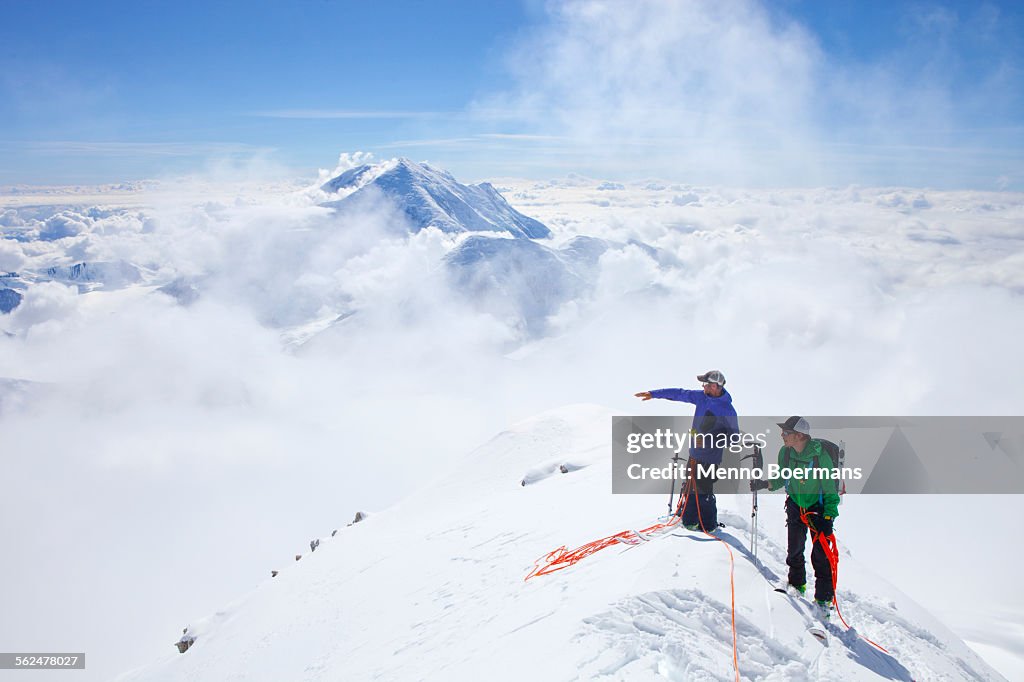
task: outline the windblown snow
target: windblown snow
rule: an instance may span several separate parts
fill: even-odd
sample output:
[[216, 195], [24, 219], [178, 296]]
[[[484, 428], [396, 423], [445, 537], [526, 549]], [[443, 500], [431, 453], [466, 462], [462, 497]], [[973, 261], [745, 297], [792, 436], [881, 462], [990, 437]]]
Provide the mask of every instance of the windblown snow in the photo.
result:
[[[163, 660], [119, 678], [123, 682], [176, 682], [186, 680], [313, 681], [328, 680], [563, 680], [607, 678], [621, 680], [734, 680], [731, 584], [735, 587], [736, 658], [742, 680], [846, 680], [1003, 679], [964, 643], [920, 606], [855, 559], [859, 538], [845, 536], [837, 523], [842, 545], [838, 600], [852, 631], [834, 622], [824, 644], [806, 631], [816, 621], [807, 602], [774, 592], [767, 581], [785, 574], [780, 496], [762, 496], [758, 562], [750, 555], [749, 497], [720, 497], [723, 542], [681, 528], [638, 545], [614, 545], [565, 570], [523, 581], [537, 559], [563, 544], [571, 548], [625, 529], [648, 527], [667, 502], [646, 496], [610, 496], [610, 409], [576, 405], [538, 415], [502, 432], [400, 504], [323, 539], [317, 551], [289, 565], [243, 598], [190, 627], [197, 641], [185, 655], [170, 652]], [[861, 635], [887, 648], [888, 654], [869, 644]]]

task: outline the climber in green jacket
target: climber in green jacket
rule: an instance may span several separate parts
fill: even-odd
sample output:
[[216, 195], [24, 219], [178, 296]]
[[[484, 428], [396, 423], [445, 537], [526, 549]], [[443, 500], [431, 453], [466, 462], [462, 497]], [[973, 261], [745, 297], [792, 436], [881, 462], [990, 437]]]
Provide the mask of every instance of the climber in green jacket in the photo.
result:
[[812, 541], [811, 561], [815, 576], [815, 601], [827, 619], [834, 596], [834, 587], [832, 566], [823, 543], [819, 542], [818, 533], [829, 539], [833, 533], [833, 523], [838, 515], [839, 496], [836, 481], [820, 472], [815, 476], [813, 470], [832, 470], [838, 465], [820, 441], [812, 438], [810, 426], [806, 419], [794, 415], [778, 426], [782, 429], [783, 445], [778, 454], [778, 464], [784, 475], [788, 468], [794, 475], [787, 478], [783, 476], [772, 478], [768, 481], [751, 481], [751, 490], [766, 489], [776, 490], [785, 486], [787, 497], [785, 504], [788, 534], [787, 564], [789, 568], [788, 581], [790, 588], [802, 593], [806, 592], [805, 546], [809, 529]]

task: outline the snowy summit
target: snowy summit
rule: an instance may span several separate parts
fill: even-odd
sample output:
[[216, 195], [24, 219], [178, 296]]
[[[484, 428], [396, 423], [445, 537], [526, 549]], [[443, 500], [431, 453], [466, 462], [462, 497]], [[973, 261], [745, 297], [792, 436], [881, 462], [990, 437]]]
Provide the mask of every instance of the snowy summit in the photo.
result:
[[[675, 527], [635, 543], [614, 543], [567, 568], [529, 578], [561, 544], [571, 549], [624, 530], [650, 527], [664, 503], [645, 495], [607, 495], [611, 463], [608, 424], [613, 411], [595, 406], [569, 406], [528, 419], [495, 436], [449, 472], [399, 504], [322, 540], [318, 550], [268, 579], [245, 598], [188, 628], [194, 643], [183, 656], [171, 650], [163, 660], [121, 677], [121, 682], [246, 679], [252, 682], [363, 680], [700, 680], [999, 680], [1003, 678], [931, 614], [843, 550], [838, 600], [852, 628], [817, 621], [807, 600], [775, 592], [770, 582], [785, 573], [785, 548], [775, 541], [783, 535], [780, 514], [763, 513], [758, 559], [750, 555], [749, 498], [722, 495], [724, 528], [715, 537]], [[823, 641], [811, 632], [824, 629]]]
[[513, 209], [491, 184], [462, 185], [449, 172], [403, 158], [399, 158], [376, 164], [365, 164], [347, 170], [323, 184], [319, 189], [338, 198], [323, 204], [341, 209], [360, 205], [381, 196], [393, 201], [410, 221], [414, 232], [433, 225], [445, 232], [505, 232], [519, 238], [547, 238], [551, 233], [545, 225]]

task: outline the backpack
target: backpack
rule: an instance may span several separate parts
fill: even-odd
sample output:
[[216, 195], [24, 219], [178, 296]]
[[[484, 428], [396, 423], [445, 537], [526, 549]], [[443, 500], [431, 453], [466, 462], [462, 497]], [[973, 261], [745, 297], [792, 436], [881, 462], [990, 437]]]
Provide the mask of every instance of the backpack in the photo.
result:
[[[837, 444], [825, 439], [818, 439], [822, 446], [832, 459], [835, 467], [842, 469], [845, 465], [845, 442], [841, 441]], [[845, 479], [841, 479], [837, 491], [840, 496], [845, 495], [846, 491]]]
[[[815, 439], [820, 443], [822, 447], [830, 456], [835, 467], [842, 469], [845, 464], [845, 444], [842, 440], [838, 445], [831, 441], [820, 438]], [[841, 480], [837, 493], [841, 496], [846, 494], [846, 490], [845, 479]], [[787, 449], [783, 463], [783, 468], [789, 468], [790, 458], [790, 450]], [[820, 462], [817, 455], [812, 459], [814, 468], [820, 468]]]

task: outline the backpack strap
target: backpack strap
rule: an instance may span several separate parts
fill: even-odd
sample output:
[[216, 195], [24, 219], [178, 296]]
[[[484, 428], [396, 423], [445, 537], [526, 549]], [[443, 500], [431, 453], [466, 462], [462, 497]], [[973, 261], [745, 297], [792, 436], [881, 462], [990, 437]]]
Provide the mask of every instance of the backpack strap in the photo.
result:
[[[821, 478], [819, 476], [819, 503], [824, 507], [823, 492], [823, 483]], [[813, 459], [813, 464], [815, 469], [820, 468], [820, 460], [819, 455], [815, 455]]]
[[[785, 469], [789, 468], [790, 460], [790, 454], [791, 450], [788, 446], [785, 450], [782, 467]], [[819, 478], [819, 502], [824, 506], [823, 489], [823, 483], [821, 478]], [[820, 455], [816, 454], [811, 461], [814, 469], [820, 468]], [[787, 492], [789, 492], [789, 480], [786, 480], [784, 486]]]
[[[782, 465], [783, 469], [788, 469], [790, 462], [790, 448], [786, 447], [784, 451], [784, 457]], [[788, 496], [789, 493], [789, 488], [790, 482], [787, 477], [784, 481], [784, 488]]]

